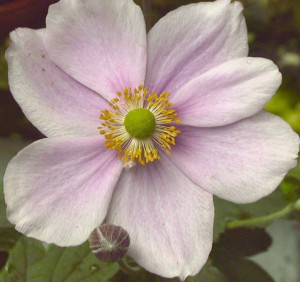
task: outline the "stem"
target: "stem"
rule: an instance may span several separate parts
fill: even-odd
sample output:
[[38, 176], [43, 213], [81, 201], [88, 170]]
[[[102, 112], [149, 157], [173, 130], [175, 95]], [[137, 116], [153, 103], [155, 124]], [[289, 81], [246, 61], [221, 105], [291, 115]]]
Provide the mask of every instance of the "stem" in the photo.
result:
[[148, 32], [151, 27], [151, 0], [142, 0], [142, 9], [144, 14], [146, 26], [146, 29]]
[[295, 203], [291, 203], [281, 210], [272, 214], [265, 216], [254, 218], [246, 220], [242, 220], [232, 221], [228, 223], [227, 224], [227, 228], [233, 228], [249, 226], [263, 225], [268, 223], [274, 220], [279, 219], [284, 217], [294, 210], [295, 206]]
[[120, 268], [124, 273], [129, 275], [131, 274], [135, 274], [141, 270], [142, 269], [138, 266], [131, 266], [127, 263], [125, 259], [121, 259], [123, 260], [118, 261], [118, 265], [119, 263]]
[[296, 210], [300, 210], [300, 199], [298, 199], [295, 203], [294, 207]]

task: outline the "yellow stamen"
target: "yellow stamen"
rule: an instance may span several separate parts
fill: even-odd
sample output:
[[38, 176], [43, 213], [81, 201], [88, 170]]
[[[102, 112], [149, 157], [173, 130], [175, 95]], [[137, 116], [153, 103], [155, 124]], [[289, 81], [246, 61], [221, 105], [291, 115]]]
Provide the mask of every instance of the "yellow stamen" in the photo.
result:
[[[177, 116], [176, 110], [168, 108], [174, 105], [168, 101], [170, 93], [164, 92], [158, 96], [154, 91], [149, 95], [147, 89], [141, 85], [132, 91], [131, 88], [126, 88], [121, 92], [117, 92], [117, 97], [112, 99], [110, 103], [111, 110], [102, 110], [99, 118], [103, 121], [99, 127], [100, 133], [106, 137], [105, 144], [106, 148], [117, 150], [120, 159], [124, 161], [125, 165], [131, 167], [137, 160], [141, 165], [161, 159], [156, 145], [160, 147], [168, 154], [170, 155], [171, 145], [175, 145], [175, 137], [181, 132], [174, 127], [174, 123], [180, 123], [180, 120]], [[151, 136], [143, 139], [139, 139], [132, 136], [127, 132], [124, 124], [125, 118], [129, 112], [139, 108], [144, 108], [153, 114], [155, 119], [155, 128]]]

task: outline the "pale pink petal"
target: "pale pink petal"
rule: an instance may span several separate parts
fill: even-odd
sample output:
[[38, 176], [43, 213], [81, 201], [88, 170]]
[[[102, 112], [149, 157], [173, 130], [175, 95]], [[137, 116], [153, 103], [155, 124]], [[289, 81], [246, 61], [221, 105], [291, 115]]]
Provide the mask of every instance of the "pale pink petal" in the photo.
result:
[[288, 171], [296, 165], [297, 154], [299, 150], [299, 139], [298, 135], [294, 133], [288, 124], [280, 118], [271, 114], [263, 111], [252, 117], [227, 126], [211, 128], [182, 127], [182, 132], [176, 139], [177, 143], [172, 150], [170, 158], [191, 180], [207, 191], [227, 200], [239, 203], [247, 203], [255, 201], [271, 193], [280, 183]]
[[129, 232], [131, 243], [128, 254], [140, 265], [149, 271], [165, 277], [173, 277], [178, 276], [183, 279], [189, 275], [195, 275], [205, 263], [211, 249], [212, 241], [214, 210], [212, 196], [193, 183], [178, 170], [169, 160], [163, 158], [155, 163], [144, 166], [138, 165], [128, 170], [123, 171], [113, 196], [107, 219], [109, 223], [121, 226]]
[[167, 91], [172, 94], [180, 87], [193, 78], [198, 76], [202, 73], [222, 63], [235, 58], [244, 57], [248, 56], [248, 41], [245, 20], [242, 14], [242, 6], [238, 1], [230, 4], [230, 0], [221, 0], [213, 2], [207, 2], [187, 5], [169, 13], [156, 24], [150, 31], [148, 35], [148, 61], [146, 79], [145, 85], [151, 90], [155, 90], [158, 92]]
[[16, 229], [30, 237], [61, 246], [79, 245], [87, 239], [92, 230], [101, 224], [106, 215], [113, 191], [122, 169], [122, 162], [118, 160], [115, 152], [105, 149], [102, 137], [68, 138], [59, 137], [39, 140], [22, 150], [9, 164], [4, 177], [4, 186], [5, 200], [7, 204], [7, 215], [9, 220], [16, 225]]
[[94, 90], [109, 100], [115, 95], [117, 91], [121, 91], [125, 88], [130, 87], [136, 87], [144, 83], [146, 67], [146, 35], [144, 19], [141, 9], [131, 0], [62, 0], [51, 6], [46, 20], [47, 28], [46, 46], [52, 60], [67, 73], [85, 85]]
[[87, 136], [99, 134], [98, 127], [100, 123], [99, 117], [100, 111], [108, 106], [107, 101], [94, 92], [83, 86], [67, 75], [51, 62], [45, 49], [43, 42], [45, 30], [41, 30], [35, 31], [30, 29], [22, 28], [11, 33], [11, 37], [12, 43], [6, 54], [6, 58], [8, 62], [8, 70], [10, 89], [15, 99], [19, 104], [27, 117], [41, 132], [47, 136]]
[[239, 58], [220, 65], [192, 80], [179, 89], [170, 99], [175, 106], [179, 116], [183, 124], [195, 126], [216, 126], [229, 124], [250, 116], [259, 112], [273, 95], [281, 84], [281, 75], [276, 65], [269, 60], [261, 58]]

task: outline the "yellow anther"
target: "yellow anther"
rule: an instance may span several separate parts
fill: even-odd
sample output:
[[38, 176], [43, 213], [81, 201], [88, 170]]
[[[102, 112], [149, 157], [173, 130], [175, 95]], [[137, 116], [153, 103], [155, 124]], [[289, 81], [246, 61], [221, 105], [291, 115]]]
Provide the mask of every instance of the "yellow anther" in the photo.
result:
[[[156, 146], [163, 148], [167, 154], [170, 154], [171, 145], [175, 145], [175, 137], [181, 132], [172, 124], [180, 122], [175, 109], [169, 109], [173, 104], [167, 101], [171, 93], [164, 92], [158, 96], [155, 91], [149, 94], [147, 88], [144, 88], [142, 84], [133, 90], [129, 88], [124, 89], [123, 92], [117, 92], [117, 97], [113, 98], [109, 104], [112, 110], [102, 110], [100, 116], [103, 121], [98, 129], [100, 130], [100, 134], [104, 135], [106, 139], [105, 144], [106, 148], [113, 149], [118, 151], [118, 158], [127, 163], [133, 163], [136, 161], [143, 165], [161, 159]], [[156, 126], [151, 137], [144, 139], [138, 139], [131, 136], [126, 130], [124, 123], [126, 115], [131, 111], [138, 108], [144, 108], [148, 110], [154, 115]]]

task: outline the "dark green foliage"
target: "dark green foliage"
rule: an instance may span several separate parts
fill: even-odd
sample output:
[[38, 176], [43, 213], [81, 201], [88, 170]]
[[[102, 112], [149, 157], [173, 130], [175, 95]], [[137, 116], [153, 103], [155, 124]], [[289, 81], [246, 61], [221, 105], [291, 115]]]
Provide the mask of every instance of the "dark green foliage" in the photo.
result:
[[66, 281], [70, 282], [77, 281], [87, 281], [92, 282], [103, 281], [107, 281], [117, 273], [119, 269], [118, 264], [107, 263], [99, 261], [91, 252], [87, 243], [77, 247], [62, 248], [52, 245], [48, 246], [36, 240], [24, 237], [22, 237], [11, 251], [7, 264], [0, 274], [0, 281], [10, 282], [13, 281], [48, 282], [55, 281], [55, 282]]
[[226, 232], [221, 235], [218, 242], [214, 244], [211, 256], [213, 263], [226, 277], [228, 281], [243, 282], [272, 282], [273, 280], [260, 266], [245, 258], [265, 251], [266, 251], [273, 241], [263, 228], [258, 228], [254, 229], [238, 228], [231, 230], [226, 230]]

